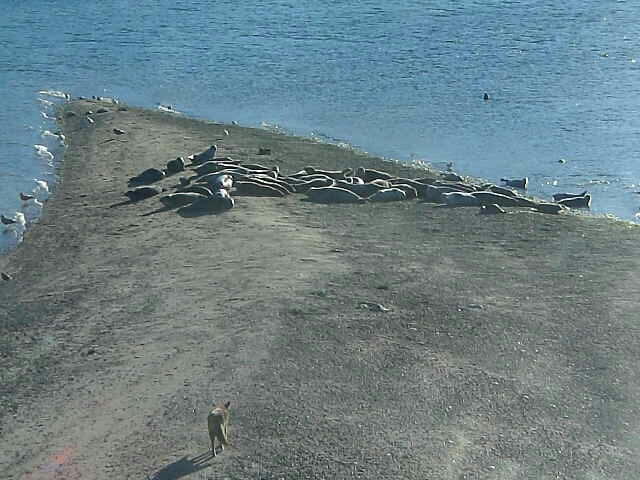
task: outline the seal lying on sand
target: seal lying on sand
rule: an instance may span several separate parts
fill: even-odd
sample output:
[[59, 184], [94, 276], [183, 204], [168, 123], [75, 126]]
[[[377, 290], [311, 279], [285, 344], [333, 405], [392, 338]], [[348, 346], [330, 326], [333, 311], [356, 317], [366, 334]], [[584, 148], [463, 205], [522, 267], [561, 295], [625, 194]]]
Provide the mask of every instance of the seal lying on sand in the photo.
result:
[[483, 184], [480, 188], [481, 191], [489, 191], [503, 195], [513, 197], [517, 196], [517, 193], [512, 190], [489, 183], [490, 184]]
[[160, 198], [160, 202], [167, 207], [172, 208], [178, 207], [190, 204], [202, 198], [206, 198], [210, 195], [204, 195], [200, 193], [188, 192], [179, 192], [177, 193], [171, 194]]
[[522, 197], [513, 197], [492, 192], [484, 191], [473, 192], [472, 195], [479, 199], [481, 204], [485, 205], [492, 204], [496, 204], [500, 206], [513, 207], [533, 207], [536, 203]]
[[566, 198], [558, 201], [557, 203], [564, 206], [572, 208], [589, 208], [591, 203], [591, 195], [586, 194], [583, 196]]
[[546, 214], [558, 214], [564, 211], [568, 210], [568, 208], [562, 205], [556, 203], [540, 202], [533, 207], [535, 211]]
[[474, 196], [474, 194], [467, 192], [448, 192], [440, 194], [444, 203], [450, 206], [479, 206], [481, 203], [480, 199]]
[[243, 176], [238, 178], [239, 183], [241, 181], [253, 183], [270, 187], [281, 192], [285, 196], [294, 193], [292, 188], [288, 185], [284, 185], [280, 184], [277, 180], [270, 177], [247, 176]]
[[197, 176], [200, 176], [212, 173], [215, 173], [230, 167], [233, 168], [236, 166], [233, 164], [228, 164], [212, 160], [191, 168], [196, 172]]
[[201, 153], [189, 156], [188, 159], [190, 159], [192, 163], [197, 165], [214, 159], [217, 151], [217, 145], [213, 145]]
[[384, 188], [374, 183], [357, 184], [353, 184], [342, 181], [336, 181], [335, 186], [341, 188], [348, 190], [363, 198], [369, 197]]
[[266, 197], [284, 197], [286, 194], [281, 190], [276, 187], [253, 181], [239, 181], [234, 183], [235, 189], [235, 193], [239, 195]]
[[418, 197], [418, 193], [416, 189], [412, 186], [407, 184], [399, 183], [401, 184], [395, 184], [391, 187], [396, 188], [401, 190], [405, 193], [406, 199], [414, 199]]
[[319, 177], [300, 183], [295, 183], [291, 184], [296, 193], [306, 193], [310, 189], [316, 187], [325, 187], [333, 185], [333, 180], [327, 177]]
[[174, 174], [185, 170], [185, 161], [183, 157], [178, 157], [174, 160], [170, 160], [172, 161], [167, 162], [166, 173], [169, 174]]
[[406, 194], [402, 189], [394, 187], [395, 188], [382, 189], [367, 198], [368, 201], [375, 202], [388, 202], [406, 200]]
[[178, 189], [178, 193], [197, 193], [201, 194], [205, 196], [209, 196], [213, 194], [214, 189], [208, 188], [203, 184], [194, 184], [196, 185], [191, 185], [183, 187]]
[[322, 187], [318, 188], [311, 188], [307, 193], [309, 201], [317, 203], [333, 204], [336, 203], [362, 203], [366, 201], [355, 193], [346, 189], [335, 187]]
[[125, 196], [127, 196], [130, 201], [134, 202], [149, 198], [158, 194], [162, 192], [162, 189], [160, 187], [152, 186], [141, 186], [125, 192]]
[[178, 213], [185, 216], [195, 215], [207, 213], [219, 213], [233, 208], [235, 202], [226, 190], [219, 190], [209, 197], [205, 197], [198, 199], [192, 203], [179, 209]]
[[355, 172], [355, 176], [361, 178], [365, 183], [370, 182], [376, 180], [389, 180], [394, 177], [388, 173], [372, 169], [368, 169], [363, 167], [358, 167]]
[[501, 178], [501, 181], [505, 183], [506, 185], [522, 189], [526, 189], [528, 184], [528, 179], [526, 176], [525, 178], [519, 179], [509, 179]]
[[577, 194], [565, 193], [561, 193], [553, 194], [552, 196], [555, 202], [569, 198], [583, 197], [587, 195], [587, 190], [586, 190], [581, 193]]
[[149, 168], [138, 175], [130, 178], [128, 183], [133, 184], [152, 183], [163, 179], [166, 175], [164, 171], [156, 168]]
[[222, 188], [230, 190], [233, 185], [233, 177], [229, 174], [218, 172], [204, 175], [195, 179], [195, 184], [203, 184], [209, 187], [214, 191]]
[[336, 170], [336, 171], [316, 169], [315, 167], [308, 166], [303, 170], [309, 175], [313, 175], [317, 174], [324, 175], [331, 178], [336, 179], [345, 179], [345, 177], [351, 175], [353, 169], [348, 168], [341, 170]]

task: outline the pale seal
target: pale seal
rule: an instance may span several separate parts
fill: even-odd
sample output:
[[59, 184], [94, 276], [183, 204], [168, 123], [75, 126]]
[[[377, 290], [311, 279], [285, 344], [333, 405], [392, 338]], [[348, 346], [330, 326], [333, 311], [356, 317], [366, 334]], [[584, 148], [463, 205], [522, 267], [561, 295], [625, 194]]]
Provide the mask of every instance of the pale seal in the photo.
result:
[[418, 192], [416, 188], [410, 185], [402, 183], [398, 184], [393, 184], [393, 188], [397, 188], [402, 190], [405, 194], [406, 195], [406, 199], [414, 199], [418, 197]]
[[405, 200], [407, 198], [405, 193], [402, 189], [395, 187], [389, 188], [380, 190], [367, 198], [368, 201], [373, 202], [388, 202]]
[[317, 203], [333, 204], [338, 203], [362, 203], [366, 201], [355, 193], [345, 189], [336, 187], [322, 187], [318, 188], [311, 188], [307, 193], [309, 201]]
[[210, 195], [204, 195], [200, 193], [188, 192], [179, 192], [177, 193], [171, 194], [160, 198], [160, 202], [164, 205], [169, 208], [174, 208], [179, 207], [190, 204], [200, 199], [208, 197]]
[[451, 206], [477, 206], [481, 205], [480, 199], [474, 196], [474, 194], [467, 192], [461, 192], [447, 192], [440, 194], [444, 204]]
[[379, 191], [385, 188], [374, 183], [356, 184], [352, 184], [342, 181], [336, 181], [335, 186], [341, 188], [348, 190], [354, 193], [363, 198], [369, 197]]

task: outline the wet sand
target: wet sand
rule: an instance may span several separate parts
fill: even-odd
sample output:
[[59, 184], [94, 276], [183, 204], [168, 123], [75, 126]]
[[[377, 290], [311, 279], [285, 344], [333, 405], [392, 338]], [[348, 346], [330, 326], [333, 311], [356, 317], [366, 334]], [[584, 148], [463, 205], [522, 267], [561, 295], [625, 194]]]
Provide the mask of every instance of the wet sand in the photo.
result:
[[[249, 162], [277, 165], [288, 174], [308, 165], [329, 168], [368, 166], [415, 178], [423, 172], [328, 145], [253, 129], [197, 121], [163, 113], [77, 101], [67, 104], [62, 127], [69, 144], [60, 174], [62, 178], [39, 223], [27, 231], [23, 245], [0, 260], [0, 269], [14, 278], [0, 284], [0, 471], [9, 479], [142, 478], [164, 479], [253, 478], [458, 478], [635, 478], [640, 472], [637, 402], [639, 389], [640, 331], [637, 323], [640, 246], [639, 228], [611, 220], [571, 215], [551, 216], [520, 209], [498, 216], [478, 215], [478, 208], [441, 208], [414, 200], [389, 204], [319, 205], [302, 201], [303, 195], [274, 198], [236, 197], [236, 206], [224, 214], [184, 218], [171, 211], [143, 216], [161, 206], [156, 198], [120, 206], [128, 177], [218, 143], [221, 154]], [[231, 444], [218, 458], [208, 457], [207, 410], [213, 401], [232, 401]], [[83, 113], [103, 107], [109, 108], [88, 125]], [[178, 181], [175, 176], [159, 182], [168, 189]], [[388, 311], [373, 311], [366, 302], [382, 304]], [[271, 148], [271, 156], [257, 156], [259, 148]]]

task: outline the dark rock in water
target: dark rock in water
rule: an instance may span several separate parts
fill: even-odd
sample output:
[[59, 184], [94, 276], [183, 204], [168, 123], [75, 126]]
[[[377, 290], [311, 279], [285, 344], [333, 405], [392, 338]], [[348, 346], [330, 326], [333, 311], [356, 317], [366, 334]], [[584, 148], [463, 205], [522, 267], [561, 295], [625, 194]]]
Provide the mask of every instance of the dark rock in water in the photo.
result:
[[124, 194], [132, 201], [137, 201], [152, 197], [162, 192], [161, 188], [154, 186], [141, 186], [128, 191]]
[[165, 172], [161, 170], [155, 168], [151, 168], [144, 171], [137, 176], [130, 178], [129, 183], [135, 184], [136, 183], [152, 183], [159, 180], [163, 179], [165, 176]]

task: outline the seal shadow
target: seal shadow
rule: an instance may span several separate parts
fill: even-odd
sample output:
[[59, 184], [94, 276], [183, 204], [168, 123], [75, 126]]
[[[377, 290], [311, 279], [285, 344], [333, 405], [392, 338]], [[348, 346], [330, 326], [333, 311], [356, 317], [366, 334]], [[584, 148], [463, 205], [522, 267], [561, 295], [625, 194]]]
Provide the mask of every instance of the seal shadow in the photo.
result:
[[209, 215], [217, 215], [225, 212], [229, 209], [211, 210], [197, 210], [192, 211], [188, 210], [183, 210], [181, 208], [177, 210], [178, 215], [184, 218], [192, 218], [204, 216]]
[[177, 207], [174, 207], [164, 206], [159, 208], [140, 215], [140, 216], [144, 217], [164, 212], [169, 211], [175, 208]]
[[108, 207], [111, 208], [115, 208], [123, 206], [132, 204], [142, 200], [142, 199], [138, 200], [126, 200], [112, 204]]
[[163, 467], [151, 476], [147, 476], [147, 480], [175, 480], [186, 476], [213, 465], [208, 461], [213, 459], [212, 452], [208, 450], [191, 458], [185, 456]]

